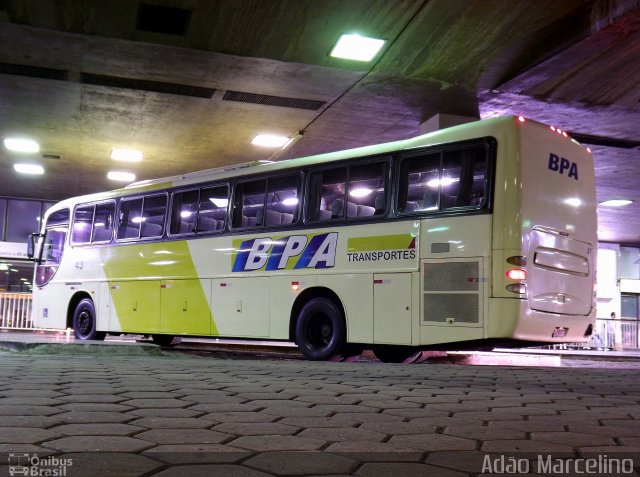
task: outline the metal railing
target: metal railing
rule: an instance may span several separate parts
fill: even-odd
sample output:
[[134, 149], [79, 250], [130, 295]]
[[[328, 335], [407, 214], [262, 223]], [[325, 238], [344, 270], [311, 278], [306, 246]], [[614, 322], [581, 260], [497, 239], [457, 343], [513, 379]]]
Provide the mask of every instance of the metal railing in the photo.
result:
[[636, 319], [602, 319], [598, 318], [592, 335], [586, 343], [567, 343], [547, 346], [551, 349], [585, 349], [608, 350], [631, 350], [640, 349], [640, 322]]
[[0, 293], [0, 328], [7, 329], [25, 329], [27, 330], [34, 329], [31, 315], [32, 313], [32, 295], [29, 293], [3, 293]]

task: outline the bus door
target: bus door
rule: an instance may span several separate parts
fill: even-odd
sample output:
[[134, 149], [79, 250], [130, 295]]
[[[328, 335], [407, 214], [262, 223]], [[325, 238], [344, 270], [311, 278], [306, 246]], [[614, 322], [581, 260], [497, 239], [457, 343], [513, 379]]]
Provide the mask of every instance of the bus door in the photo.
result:
[[412, 280], [411, 273], [373, 274], [374, 289], [374, 343], [381, 344], [412, 345], [412, 312], [411, 308], [412, 286]]

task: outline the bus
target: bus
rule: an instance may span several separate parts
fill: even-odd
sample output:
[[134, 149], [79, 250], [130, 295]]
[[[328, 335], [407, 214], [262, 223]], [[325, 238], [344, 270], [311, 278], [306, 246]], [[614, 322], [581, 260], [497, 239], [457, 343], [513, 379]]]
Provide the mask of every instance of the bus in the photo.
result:
[[182, 336], [294, 341], [306, 358], [317, 361], [352, 356], [370, 348], [384, 362], [402, 362], [418, 350], [489, 349], [493, 347], [586, 341], [593, 332], [595, 317], [596, 212], [594, 170], [590, 151], [558, 129], [520, 117], [503, 117], [469, 123], [396, 142], [276, 162], [261, 161], [132, 184], [121, 189], [64, 200], [47, 210], [40, 232], [30, 240], [30, 254], [36, 262], [33, 313], [36, 327], [73, 330], [77, 340], [103, 339], [106, 334], [145, 334], [163, 346]]

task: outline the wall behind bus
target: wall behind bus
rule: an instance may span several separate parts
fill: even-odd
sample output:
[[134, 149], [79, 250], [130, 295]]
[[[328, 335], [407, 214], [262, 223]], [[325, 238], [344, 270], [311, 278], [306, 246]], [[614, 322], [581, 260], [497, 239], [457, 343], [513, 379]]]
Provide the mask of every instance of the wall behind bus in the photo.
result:
[[597, 318], [610, 318], [611, 313], [615, 312], [616, 316], [620, 317], [621, 299], [619, 284], [620, 256], [620, 246], [617, 244], [601, 243], [598, 246], [597, 263], [597, 292], [596, 296], [597, 300]]

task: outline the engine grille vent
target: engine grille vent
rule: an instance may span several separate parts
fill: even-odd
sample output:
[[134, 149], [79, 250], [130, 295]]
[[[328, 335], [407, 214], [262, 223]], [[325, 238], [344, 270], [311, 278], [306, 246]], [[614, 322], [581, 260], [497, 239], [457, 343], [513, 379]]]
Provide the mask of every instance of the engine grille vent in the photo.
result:
[[327, 103], [323, 101], [274, 96], [242, 92], [234, 91], [228, 91], [223, 95], [223, 100], [265, 105], [290, 108], [312, 110], [318, 110]]
[[68, 71], [27, 65], [22, 65], [6, 63], [0, 63], [0, 74], [4, 74], [24, 76], [28, 77], [66, 81], [68, 80]]
[[85, 73], [81, 73], [81, 83], [103, 86], [129, 89], [146, 91], [192, 97], [206, 98], [211, 99], [216, 89], [186, 85], [145, 80], [118, 77]]
[[422, 310], [423, 322], [447, 324], [480, 324], [481, 306], [481, 285], [483, 281], [480, 276], [481, 266], [481, 261], [438, 261], [436, 262], [424, 262], [422, 275], [423, 291]]

